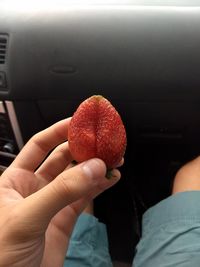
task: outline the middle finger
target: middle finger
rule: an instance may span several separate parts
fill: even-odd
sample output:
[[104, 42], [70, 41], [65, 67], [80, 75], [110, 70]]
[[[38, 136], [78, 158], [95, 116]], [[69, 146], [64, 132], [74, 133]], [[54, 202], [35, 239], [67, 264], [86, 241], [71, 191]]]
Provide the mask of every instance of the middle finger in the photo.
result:
[[72, 158], [71, 154], [69, 150], [68, 142], [65, 142], [54, 149], [52, 152], [42, 164], [36, 171], [35, 173], [39, 178], [43, 178], [48, 183], [51, 181], [62, 172], [65, 170], [68, 165], [72, 160]]

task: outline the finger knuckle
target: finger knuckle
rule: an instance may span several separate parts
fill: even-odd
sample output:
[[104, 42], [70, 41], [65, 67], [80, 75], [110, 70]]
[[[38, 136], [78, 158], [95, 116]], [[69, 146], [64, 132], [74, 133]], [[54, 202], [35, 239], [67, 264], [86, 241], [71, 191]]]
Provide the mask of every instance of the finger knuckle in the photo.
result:
[[55, 186], [55, 190], [61, 197], [65, 197], [72, 194], [73, 193], [69, 181], [67, 181], [66, 177], [62, 172], [59, 176], [59, 178], [57, 180], [57, 186]]
[[48, 150], [48, 143], [45, 142], [47, 141], [42, 138], [41, 137], [41, 132], [38, 132], [40, 133], [36, 133], [34, 136], [33, 135], [29, 141], [29, 144], [31, 144], [31, 143], [38, 147], [39, 148], [44, 151]]

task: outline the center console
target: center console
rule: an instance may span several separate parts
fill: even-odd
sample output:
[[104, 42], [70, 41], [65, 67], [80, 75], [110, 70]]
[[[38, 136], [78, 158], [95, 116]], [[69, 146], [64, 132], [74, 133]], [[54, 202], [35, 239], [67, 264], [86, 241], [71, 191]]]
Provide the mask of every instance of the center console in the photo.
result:
[[16, 156], [21, 148], [23, 147], [23, 142], [19, 126], [15, 112], [15, 110], [12, 102], [10, 101], [0, 101], [0, 172], [2, 172], [6, 167], [10, 165], [10, 164]]

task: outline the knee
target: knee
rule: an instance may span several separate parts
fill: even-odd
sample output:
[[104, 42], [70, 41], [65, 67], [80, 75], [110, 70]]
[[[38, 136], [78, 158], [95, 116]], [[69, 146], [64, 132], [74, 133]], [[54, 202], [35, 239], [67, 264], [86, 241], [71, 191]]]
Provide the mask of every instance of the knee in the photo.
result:
[[172, 193], [174, 194], [180, 192], [189, 191], [200, 190], [200, 156], [198, 156], [198, 157], [186, 164], [182, 167], [181, 168], [177, 173], [174, 180]]

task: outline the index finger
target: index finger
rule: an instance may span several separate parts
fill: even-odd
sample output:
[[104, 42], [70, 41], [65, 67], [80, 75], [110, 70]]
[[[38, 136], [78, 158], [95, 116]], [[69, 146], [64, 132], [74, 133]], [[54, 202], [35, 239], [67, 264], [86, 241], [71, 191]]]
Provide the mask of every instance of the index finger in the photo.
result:
[[30, 171], [34, 171], [38, 167], [48, 154], [53, 148], [67, 140], [68, 132], [68, 128], [71, 118], [69, 118], [60, 121], [56, 123], [44, 130], [34, 135], [27, 143], [16, 158], [11, 165], [13, 167], [22, 168]]

